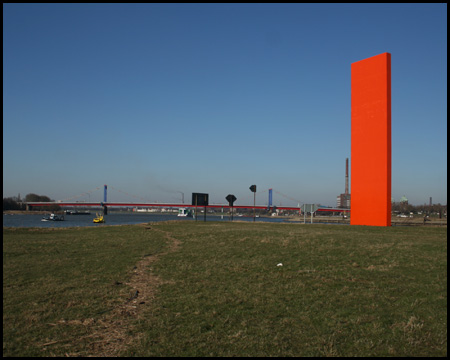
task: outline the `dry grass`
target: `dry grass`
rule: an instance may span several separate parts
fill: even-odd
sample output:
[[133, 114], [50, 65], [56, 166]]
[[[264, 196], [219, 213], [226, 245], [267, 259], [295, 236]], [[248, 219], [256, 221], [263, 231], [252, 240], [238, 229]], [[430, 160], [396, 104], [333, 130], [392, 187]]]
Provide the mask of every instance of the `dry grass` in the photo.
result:
[[447, 292], [446, 229], [419, 227], [382, 228], [291, 224], [167, 222], [142, 226], [122, 226], [82, 229], [4, 229], [3, 276], [3, 356], [358, 356], [446, 356]]

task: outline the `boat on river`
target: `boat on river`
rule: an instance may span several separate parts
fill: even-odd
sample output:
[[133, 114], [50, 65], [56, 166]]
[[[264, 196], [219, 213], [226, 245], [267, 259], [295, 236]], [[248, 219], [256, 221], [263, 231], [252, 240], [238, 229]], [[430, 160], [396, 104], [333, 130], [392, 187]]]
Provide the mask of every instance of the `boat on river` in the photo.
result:
[[176, 216], [183, 217], [192, 217], [192, 211], [189, 209], [183, 208], [179, 208], [178, 211], [178, 215]]
[[63, 212], [67, 215], [90, 215], [91, 213], [90, 211], [86, 211], [72, 210], [66, 210]]
[[93, 223], [104, 223], [105, 221], [104, 216], [102, 215], [97, 214], [96, 213], [97, 217], [93, 219]]
[[51, 213], [50, 216], [41, 218], [41, 221], [64, 221], [64, 216], [60, 216], [53, 213]]

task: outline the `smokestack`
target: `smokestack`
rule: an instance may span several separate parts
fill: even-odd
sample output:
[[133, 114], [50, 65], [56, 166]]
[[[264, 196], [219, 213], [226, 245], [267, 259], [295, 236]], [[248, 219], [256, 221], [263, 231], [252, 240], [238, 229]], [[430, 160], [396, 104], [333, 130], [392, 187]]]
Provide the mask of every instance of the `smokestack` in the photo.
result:
[[345, 195], [348, 195], [349, 193], [349, 186], [348, 169], [348, 158], [346, 158], [346, 168], [345, 185]]

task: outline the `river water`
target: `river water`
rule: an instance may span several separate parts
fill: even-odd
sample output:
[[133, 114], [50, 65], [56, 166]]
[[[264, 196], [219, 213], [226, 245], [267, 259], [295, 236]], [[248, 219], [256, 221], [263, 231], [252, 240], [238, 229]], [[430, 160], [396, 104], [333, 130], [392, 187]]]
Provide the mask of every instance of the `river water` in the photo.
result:
[[[192, 217], [179, 217], [174, 215], [136, 213], [118, 213], [110, 212], [105, 218], [106, 222], [103, 224], [96, 224], [92, 222], [95, 216], [95, 212], [88, 215], [64, 215], [64, 221], [40, 221], [45, 214], [3, 214], [3, 227], [36, 227], [45, 228], [68, 227], [88, 227], [92, 226], [96, 227], [106, 225], [115, 225], [136, 224], [172, 220], [195, 221]], [[262, 217], [254, 219], [258, 222], [293, 222], [281, 217], [274, 217], [270, 218]], [[230, 221], [230, 217], [227, 215], [212, 215], [206, 215], [206, 221]], [[234, 216], [234, 220], [245, 221], [253, 221], [253, 217], [240, 217]], [[197, 221], [204, 221], [204, 214], [199, 216]]]

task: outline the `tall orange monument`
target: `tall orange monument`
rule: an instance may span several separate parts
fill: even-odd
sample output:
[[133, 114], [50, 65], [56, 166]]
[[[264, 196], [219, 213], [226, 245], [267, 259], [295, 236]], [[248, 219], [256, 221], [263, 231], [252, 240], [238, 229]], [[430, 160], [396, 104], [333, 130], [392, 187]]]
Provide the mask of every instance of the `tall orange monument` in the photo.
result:
[[391, 53], [383, 53], [351, 64], [351, 220], [350, 225], [391, 226]]

